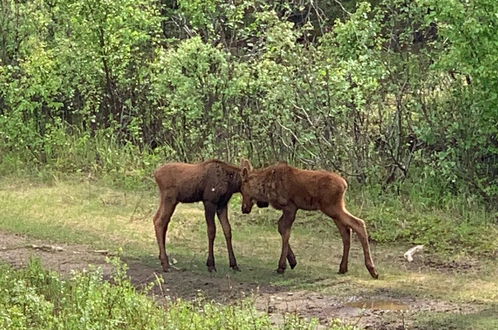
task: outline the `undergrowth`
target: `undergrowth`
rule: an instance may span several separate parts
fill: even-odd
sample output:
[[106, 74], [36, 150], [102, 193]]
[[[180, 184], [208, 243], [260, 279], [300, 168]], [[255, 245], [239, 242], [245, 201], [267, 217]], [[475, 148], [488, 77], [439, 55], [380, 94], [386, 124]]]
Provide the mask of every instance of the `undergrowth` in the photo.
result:
[[[104, 280], [102, 271], [98, 269], [73, 274], [69, 279], [63, 279], [57, 274], [44, 269], [37, 259], [31, 261], [25, 269], [17, 270], [4, 266], [0, 267], [0, 328], [5, 329], [187, 329], [251, 329], [272, 328], [295, 329], [312, 329], [316, 327], [316, 320], [309, 321], [291, 315], [286, 317], [283, 324], [276, 326], [272, 324], [268, 315], [259, 313], [250, 301], [243, 301], [234, 305], [226, 306], [201, 299], [191, 302], [179, 300], [173, 301], [167, 299], [151, 299], [149, 295], [154, 284], [149, 285], [144, 291], [138, 291], [129, 280], [126, 274], [126, 266], [117, 259], [111, 260], [115, 267], [115, 271], [109, 281]], [[334, 323], [333, 329], [353, 329], [338, 323]]]

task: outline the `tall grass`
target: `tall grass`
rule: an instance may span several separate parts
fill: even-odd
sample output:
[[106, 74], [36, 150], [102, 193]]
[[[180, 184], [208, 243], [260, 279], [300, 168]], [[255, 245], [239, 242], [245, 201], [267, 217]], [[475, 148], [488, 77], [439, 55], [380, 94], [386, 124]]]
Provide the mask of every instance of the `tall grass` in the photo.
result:
[[23, 148], [7, 148], [0, 143], [0, 176], [13, 175], [33, 177], [48, 181], [60, 176], [78, 174], [83, 174], [93, 179], [97, 178], [115, 186], [130, 188], [143, 187], [149, 183], [153, 170], [167, 158], [168, 148], [164, 147], [153, 150], [140, 148], [130, 142], [123, 143], [111, 129], [103, 129], [92, 133], [75, 128], [68, 132], [68, 128], [60, 127], [55, 127], [42, 139], [44, 147], [33, 154], [33, 150], [27, 146]]

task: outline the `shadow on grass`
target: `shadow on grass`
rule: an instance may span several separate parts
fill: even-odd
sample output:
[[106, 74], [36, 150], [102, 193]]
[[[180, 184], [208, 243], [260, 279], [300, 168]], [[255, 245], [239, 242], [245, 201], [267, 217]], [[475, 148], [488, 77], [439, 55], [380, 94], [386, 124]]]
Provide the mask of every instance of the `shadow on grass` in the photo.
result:
[[[220, 302], [225, 302], [247, 297], [254, 293], [270, 294], [314, 285], [317, 282], [323, 280], [319, 276], [311, 275], [303, 269], [287, 269], [285, 274], [278, 274], [272, 265], [243, 258], [239, 258], [240, 273], [230, 269], [226, 260], [218, 257], [216, 265], [217, 272], [209, 273], [205, 264], [206, 256], [188, 254], [177, 250], [171, 256], [179, 261], [170, 272], [164, 273], [157, 257], [148, 255], [129, 257], [124, 259], [129, 266], [129, 274], [135, 284], [140, 285], [163, 278], [165, 282], [160, 286], [156, 286], [155, 294], [162, 294], [189, 300], [201, 295], [209, 299]], [[328, 278], [339, 278], [343, 275], [329, 274]]]

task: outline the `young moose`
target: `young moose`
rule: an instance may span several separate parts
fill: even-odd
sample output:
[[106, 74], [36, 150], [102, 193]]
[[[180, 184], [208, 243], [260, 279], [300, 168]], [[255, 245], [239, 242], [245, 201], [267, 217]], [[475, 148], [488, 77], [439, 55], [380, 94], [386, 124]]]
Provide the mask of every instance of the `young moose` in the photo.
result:
[[242, 182], [241, 191], [243, 199], [242, 206], [242, 213], [250, 213], [255, 201], [262, 201], [267, 202], [275, 208], [284, 211], [278, 223], [278, 230], [282, 237], [282, 249], [277, 271], [279, 273], [284, 273], [286, 266], [286, 257], [292, 269], [297, 265], [295, 256], [289, 244], [290, 232], [298, 209], [311, 210], [320, 210], [333, 219], [341, 234], [343, 242], [343, 255], [338, 273], [346, 273], [348, 269], [348, 259], [351, 237], [351, 229], [357, 233], [363, 248], [366, 267], [373, 278], [378, 278], [378, 274], [374, 265], [371, 255], [366, 227], [364, 221], [350, 214], [345, 207], [344, 197], [347, 187], [346, 181], [335, 173], [324, 171], [301, 170], [290, 166], [285, 163], [281, 163], [259, 170], [253, 170], [249, 161], [245, 160], [242, 163]]
[[226, 241], [228, 251], [230, 267], [235, 270], [239, 270], [233, 251], [231, 239], [231, 229], [228, 219], [227, 205], [232, 195], [240, 191], [241, 181], [240, 168], [217, 160], [212, 160], [197, 164], [175, 163], [167, 163], [155, 171], [154, 175], [160, 191], [160, 206], [154, 218], [154, 224], [157, 242], [159, 246], [159, 257], [163, 269], [166, 273], [169, 268], [169, 262], [165, 247], [165, 238], [169, 222], [178, 202], [187, 203], [202, 201], [204, 205], [209, 244], [209, 249], [207, 265], [209, 271], [216, 271], [213, 248], [216, 230], [214, 218], [216, 213], [222, 226]]

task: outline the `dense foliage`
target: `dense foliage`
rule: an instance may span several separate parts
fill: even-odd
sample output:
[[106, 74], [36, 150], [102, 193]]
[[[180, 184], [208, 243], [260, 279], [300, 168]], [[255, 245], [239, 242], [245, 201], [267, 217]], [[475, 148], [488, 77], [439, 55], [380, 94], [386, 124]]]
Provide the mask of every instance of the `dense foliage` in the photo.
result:
[[479, 196], [491, 206], [498, 196], [498, 18], [498, 2], [491, 0], [344, 1], [340, 1], [184, 0], [80, 0], [2, 0], [0, 42], [0, 172], [5, 173], [34, 167], [47, 167], [65, 171], [84, 171], [144, 176], [165, 159], [191, 161], [215, 157], [237, 162], [240, 156], [247, 156], [258, 165], [284, 160], [307, 168], [321, 167], [339, 171], [355, 182], [400, 190], [417, 183], [435, 197], [458, 193]]

